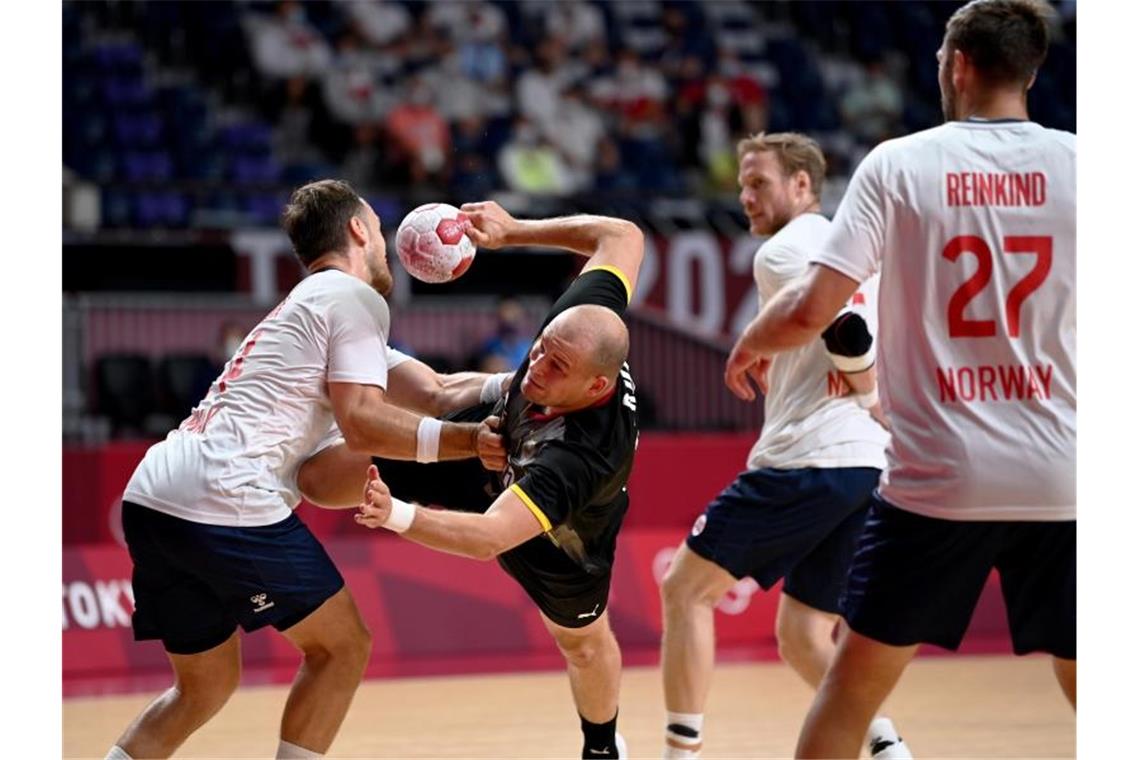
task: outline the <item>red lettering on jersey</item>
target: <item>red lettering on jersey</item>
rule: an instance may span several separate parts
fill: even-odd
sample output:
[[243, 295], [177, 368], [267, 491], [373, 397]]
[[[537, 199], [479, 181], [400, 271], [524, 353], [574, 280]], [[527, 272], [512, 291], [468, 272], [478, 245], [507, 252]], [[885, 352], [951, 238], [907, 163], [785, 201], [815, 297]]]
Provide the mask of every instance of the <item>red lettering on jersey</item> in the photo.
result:
[[1010, 366], [1000, 366], [998, 369], [1003, 394], [1005, 398], [1023, 398], [1025, 391], [1025, 372], [1023, 366], [1012, 367]]
[[995, 387], [997, 374], [995, 368], [991, 366], [979, 366], [978, 370], [979, 400], [986, 401], [986, 391], [988, 390], [993, 400], [997, 400], [998, 396]]
[[1051, 382], [1053, 369], [1053, 365], [1049, 364], [1043, 369], [1041, 365], [1036, 365], [1034, 369], [1040, 379], [1043, 389], [1045, 398], [1051, 398]]
[[947, 190], [947, 204], [951, 206], [1042, 206], [1046, 200], [1046, 179], [1043, 172], [1011, 173], [959, 172], [946, 174]]
[[960, 399], [967, 402], [975, 400], [976, 395], [975, 374], [973, 368], [964, 367], [959, 369], [957, 373], [958, 392]]
[[957, 206], [962, 205], [959, 197], [960, 179], [958, 175], [954, 173], [950, 173], [946, 175], [947, 187], [947, 205], [952, 206]]
[[943, 403], [957, 401], [957, 395], [955, 389], [953, 372], [953, 368], [947, 368], [945, 371], [940, 367], [936, 369], [939, 386], [940, 400]]
[[214, 405], [208, 411], [204, 411], [201, 407], [194, 409], [190, 416], [180, 424], [180, 429], [188, 432], [199, 433], [203, 433], [206, 426], [211, 419], [219, 410], [220, 406]]
[[976, 205], [991, 205], [993, 193], [993, 174], [979, 174], [974, 176], [976, 177], [978, 194], [977, 196]]
[[1040, 398], [1043, 396], [1043, 392], [1039, 383], [1034, 373], [1031, 370], [1027, 372], [1027, 394], [1029, 398]]
[[863, 293], [857, 291], [853, 296], [851, 300], [851, 305], [866, 305], [866, 300]]
[[980, 401], [1018, 401], [1051, 398], [1052, 365], [1006, 365], [996, 366], [983, 365], [978, 367], [936, 368], [940, 402], [945, 403]]
[[1002, 174], [995, 175], [994, 190], [994, 201], [995, 205], [1003, 206], [1010, 205], [1010, 197], [1008, 193], [1007, 186], [1008, 175]]
[[849, 390], [840, 372], [836, 370], [828, 372], [828, 390], [827, 392], [829, 397], [838, 397], [846, 395]]
[[1046, 200], [1046, 179], [1044, 174], [1040, 172], [1034, 172], [1032, 175], [1032, 201], [1034, 206], [1043, 206]]

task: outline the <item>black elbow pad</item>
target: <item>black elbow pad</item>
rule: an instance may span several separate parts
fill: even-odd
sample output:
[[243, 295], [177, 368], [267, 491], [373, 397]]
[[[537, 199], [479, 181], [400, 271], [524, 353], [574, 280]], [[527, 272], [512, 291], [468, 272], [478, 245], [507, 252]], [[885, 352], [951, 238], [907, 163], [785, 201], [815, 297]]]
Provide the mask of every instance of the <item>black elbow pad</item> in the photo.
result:
[[868, 370], [874, 364], [873, 339], [866, 322], [859, 314], [852, 312], [845, 312], [835, 319], [822, 334], [828, 354], [836, 368], [843, 372], [852, 373]]

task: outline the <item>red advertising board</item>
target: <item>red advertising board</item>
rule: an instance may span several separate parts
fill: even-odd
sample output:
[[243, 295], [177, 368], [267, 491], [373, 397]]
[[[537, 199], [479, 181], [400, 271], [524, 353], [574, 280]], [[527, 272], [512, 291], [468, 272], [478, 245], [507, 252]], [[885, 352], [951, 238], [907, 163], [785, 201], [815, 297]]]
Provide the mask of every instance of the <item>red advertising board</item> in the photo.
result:
[[[483, 563], [434, 552], [385, 533], [363, 533], [326, 540], [326, 546], [343, 574], [374, 637], [369, 677], [561, 667], [559, 657], [534, 607], [520, 588], [493, 562]], [[157, 689], [169, 678], [167, 661], [158, 642], [133, 642], [130, 627], [132, 601], [129, 557], [122, 547], [107, 544], [65, 547], [63, 559], [63, 682], [65, 696], [112, 690]], [[630, 527], [619, 540], [610, 606], [611, 621], [628, 664], [654, 664], [661, 631], [658, 585], [685, 530]], [[761, 591], [748, 579], [738, 583], [717, 608], [717, 639], [721, 658], [775, 658], [773, 629], [778, 593]], [[261, 630], [242, 639], [247, 682], [288, 680], [297, 664], [297, 653], [281, 636]], [[1009, 651], [1003, 608], [995, 584], [990, 584], [977, 612], [966, 646], [971, 651]], [[302, 508], [305, 519], [313, 509]]]
[[[641, 437], [630, 483], [631, 507], [626, 520], [627, 527], [654, 527], [687, 528], [710, 500], [742, 470], [747, 453], [754, 440], [753, 434], [666, 434], [644, 433]], [[121, 542], [119, 515], [122, 493], [134, 469], [152, 442], [126, 441], [95, 447], [65, 447], [63, 453], [63, 544]], [[304, 518], [317, 535], [322, 537], [355, 532], [356, 525], [339, 512], [314, 509], [304, 511]]]

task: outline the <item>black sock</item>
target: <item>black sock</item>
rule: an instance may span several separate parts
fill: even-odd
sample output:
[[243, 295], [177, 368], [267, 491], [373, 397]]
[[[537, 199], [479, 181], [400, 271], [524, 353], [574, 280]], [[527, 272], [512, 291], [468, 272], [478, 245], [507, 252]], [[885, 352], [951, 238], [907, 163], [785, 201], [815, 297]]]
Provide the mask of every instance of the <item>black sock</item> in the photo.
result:
[[614, 718], [604, 724], [593, 723], [580, 716], [581, 728], [584, 739], [582, 758], [588, 758], [598, 760], [606, 758], [615, 759], [619, 757], [616, 742], [616, 729], [617, 717], [616, 712]]

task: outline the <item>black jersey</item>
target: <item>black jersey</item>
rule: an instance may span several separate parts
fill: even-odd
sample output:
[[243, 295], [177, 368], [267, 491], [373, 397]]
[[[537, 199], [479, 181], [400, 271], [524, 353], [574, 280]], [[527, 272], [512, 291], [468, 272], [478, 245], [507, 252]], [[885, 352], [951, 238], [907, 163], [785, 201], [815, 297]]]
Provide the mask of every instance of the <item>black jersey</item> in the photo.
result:
[[[617, 532], [629, 504], [626, 490], [638, 437], [635, 387], [628, 365], [623, 366], [613, 392], [594, 406], [561, 415], [545, 415], [522, 395], [521, 384], [529, 366], [529, 356], [516, 372], [504, 401], [499, 406], [509, 466], [501, 476], [501, 488], [513, 490], [534, 514], [545, 530], [546, 537], [589, 574], [608, 573], [612, 562]], [[622, 316], [629, 300], [624, 278], [606, 267], [584, 272], [553, 305], [543, 324], [542, 330], [559, 314], [573, 306], [588, 304], [602, 305]]]

